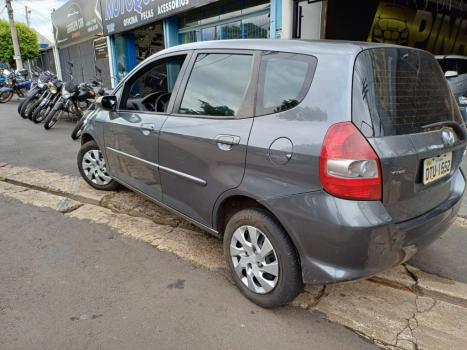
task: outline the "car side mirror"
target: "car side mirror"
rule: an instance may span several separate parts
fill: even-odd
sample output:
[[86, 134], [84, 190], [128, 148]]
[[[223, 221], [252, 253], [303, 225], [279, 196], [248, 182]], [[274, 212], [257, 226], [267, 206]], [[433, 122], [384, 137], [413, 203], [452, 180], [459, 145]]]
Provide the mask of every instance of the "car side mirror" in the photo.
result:
[[117, 107], [117, 100], [116, 96], [109, 95], [107, 96], [103, 96], [97, 99], [96, 101], [96, 105], [102, 109], [108, 111], [116, 111]]
[[458, 73], [457, 71], [453, 71], [449, 70], [445, 72], [445, 77], [447, 78], [451, 78], [458, 77]]

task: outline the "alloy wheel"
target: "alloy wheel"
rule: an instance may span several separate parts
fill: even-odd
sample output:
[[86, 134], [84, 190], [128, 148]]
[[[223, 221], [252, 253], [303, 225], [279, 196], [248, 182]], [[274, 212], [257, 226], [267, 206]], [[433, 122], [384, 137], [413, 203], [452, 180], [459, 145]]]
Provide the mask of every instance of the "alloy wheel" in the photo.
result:
[[265, 294], [271, 292], [277, 285], [279, 278], [279, 263], [277, 255], [271, 242], [261, 230], [252, 226], [245, 225], [238, 228], [232, 236], [230, 247], [230, 254], [234, 270], [237, 275], [244, 285], [251, 291], [258, 294]]

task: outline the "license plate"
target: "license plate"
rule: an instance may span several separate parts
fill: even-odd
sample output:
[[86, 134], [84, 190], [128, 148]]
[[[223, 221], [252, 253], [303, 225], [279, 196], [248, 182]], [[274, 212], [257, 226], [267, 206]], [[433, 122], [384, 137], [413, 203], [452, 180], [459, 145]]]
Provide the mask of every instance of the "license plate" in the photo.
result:
[[424, 160], [423, 179], [423, 184], [427, 184], [438, 180], [446, 176], [451, 173], [452, 159], [452, 151], [432, 158], [428, 158]]

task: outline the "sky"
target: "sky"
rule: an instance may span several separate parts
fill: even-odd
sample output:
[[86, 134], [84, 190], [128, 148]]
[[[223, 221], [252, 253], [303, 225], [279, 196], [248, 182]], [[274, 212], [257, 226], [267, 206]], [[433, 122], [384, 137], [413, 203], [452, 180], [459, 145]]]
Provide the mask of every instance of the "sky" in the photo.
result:
[[[52, 9], [56, 9], [68, 1], [66, 0], [12, 0], [12, 4], [14, 13], [15, 21], [26, 23], [25, 14], [25, 5], [31, 10], [30, 19], [31, 27], [49, 39], [53, 41], [53, 37], [52, 26], [50, 16]], [[1, 11], [0, 18], [4, 19], [8, 19], [7, 12], [5, 8], [5, 0], [0, 0], [1, 7], [0, 10]]]

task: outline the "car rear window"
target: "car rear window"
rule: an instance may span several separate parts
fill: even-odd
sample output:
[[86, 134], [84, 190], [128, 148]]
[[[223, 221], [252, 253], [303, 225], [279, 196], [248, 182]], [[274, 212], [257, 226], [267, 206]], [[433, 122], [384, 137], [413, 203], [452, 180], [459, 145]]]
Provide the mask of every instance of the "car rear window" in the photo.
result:
[[266, 52], [262, 54], [258, 87], [256, 111], [257, 116], [281, 112], [292, 108], [299, 104], [304, 98], [310, 87], [316, 66], [316, 57], [292, 53], [274, 52]]
[[376, 48], [363, 51], [357, 56], [354, 69], [352, 108], [352, 120], [366, 137], [372, 137], [399, 135], [415, 133], [423, 131], [423, 126], [442, 121], [455, 121], [460, 122], [461, 120], [443, 73], [436, 59], [429, 53], [424, 51], [406, 48]]

